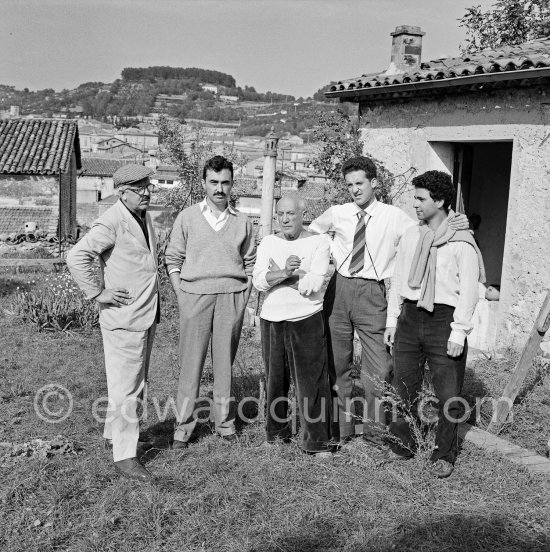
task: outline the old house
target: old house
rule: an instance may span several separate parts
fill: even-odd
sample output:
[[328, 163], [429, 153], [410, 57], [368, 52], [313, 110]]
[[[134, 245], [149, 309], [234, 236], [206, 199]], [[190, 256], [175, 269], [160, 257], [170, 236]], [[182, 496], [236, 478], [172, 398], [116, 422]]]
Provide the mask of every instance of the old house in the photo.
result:
[[[485, 260], [489, 284], [500, 285], [500, 300], [486, 305], [480, 326], [484, 335], [477, 337], [488, 348], [510, 344], [519, 345], [531, 328], [550, 283], [550, 257], [548, 253], [550, 226], [550, 38], [535, 40], [516, 46], [484, 51], [460, 57], [421, 61], [423, 33], [418, 27], [400, 26], [392, 34], [391, 64], [388, 70], [339, 81], [331, 86], [325, 96], [357, 104], [366, 154], [376, 158], [395, 175], [418, 173], [433, 169], [444, 170], [451, 174], [457, 187], [456, 207], [470, 216], [476, 214], [480, 222], [476, 235]], [[411, 186], [396, 202], [414, 216], [412, 208], [412, 190]]]
[[[3, 222], [3, 232], [12, 233], [24, 232], [24, 222], [36, 222], [41, 230], [54, 231], [52, 219], [59, 220], [54, 229], [63, 236], [76, 233], [76, 186], [77, 172], [81, 167], [81, 162], [78, 129], [75, 121], [67, 120], [35, 119], [25, 120], [13, 119], [0, 121], [0, 218]], [[23, 222], [21, 217], [31, 217]]]
[[96, 147], [91, 151], [105, 157], [124, 158], [131, 158], [137, 161], [141, 159], [143, 155], [142, 149], [116, 137], [111, 137], [97, 143]]
[[82, 157], [82, 169], [77, 179], [77, 224], [89, 226], [99, 215], [99, 202], [114, 193], [113, 176], [117, 169], [132, 161], [109, 158]]
[[115, 137], [139, 149], [143, 152], [158, 148], [158, 143], [159, 139], [157, 131], [145, 130], [134, 128], [126, 128], [115, 132]]
[[155, 184], [158, 188], [170, 188], [177, 185], [181, 184], [181, 177], [178, 168], [174, 166], [165, 164], [158, 164], [155, 168], [155, 173], [151, 177], [151, 183]]

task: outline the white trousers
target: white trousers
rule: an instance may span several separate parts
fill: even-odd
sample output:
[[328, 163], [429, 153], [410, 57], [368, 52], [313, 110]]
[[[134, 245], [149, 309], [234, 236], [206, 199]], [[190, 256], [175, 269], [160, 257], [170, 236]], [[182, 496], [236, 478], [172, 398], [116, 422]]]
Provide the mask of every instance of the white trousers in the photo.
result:
[[136, 456], [139, 433], [139, 420], [137, 412], [138, 401], [143, 391], [149, 367], [149, 363], [156, 327], [155, 322], [148, 331], [130, 331], [121, 329], [111, 330], [101, 328], [103, 339], [109, 403], [106, 416], [104, 431], [104, 438], [113, 440], [113, 457], [115, 462]]

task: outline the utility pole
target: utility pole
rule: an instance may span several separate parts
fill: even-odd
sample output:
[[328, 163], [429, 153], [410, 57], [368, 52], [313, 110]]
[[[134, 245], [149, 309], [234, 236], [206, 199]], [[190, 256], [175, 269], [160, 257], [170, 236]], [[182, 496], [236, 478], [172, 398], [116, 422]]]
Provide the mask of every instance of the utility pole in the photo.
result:
[[274, 196], [274, 189], [276, 173], [277, 147], [279, 139], [276, 135], [272, 126], [271, 130], [266, 137], [264, 153], [263, 178], [262, 185], [261, 212], [260, 221], [261, 229], [261, 233], [260, 237], [262, 238], [272, 233], [273, 204]]

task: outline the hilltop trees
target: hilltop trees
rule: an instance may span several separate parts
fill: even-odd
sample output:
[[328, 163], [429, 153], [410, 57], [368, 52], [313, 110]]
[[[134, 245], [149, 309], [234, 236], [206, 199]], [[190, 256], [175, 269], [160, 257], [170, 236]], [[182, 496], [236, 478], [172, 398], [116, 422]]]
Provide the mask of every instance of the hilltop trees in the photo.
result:
[[235, 79], [230, 75], [218, 71], [195, 68], [177, 68], [165, 66], [154, 66], [146, 68], [124, 68], [121, 74], [123, 81], [144, 81], [156, 82], [156, 80], [181, 79], [213, 84], [228, 87], [236, 87]]

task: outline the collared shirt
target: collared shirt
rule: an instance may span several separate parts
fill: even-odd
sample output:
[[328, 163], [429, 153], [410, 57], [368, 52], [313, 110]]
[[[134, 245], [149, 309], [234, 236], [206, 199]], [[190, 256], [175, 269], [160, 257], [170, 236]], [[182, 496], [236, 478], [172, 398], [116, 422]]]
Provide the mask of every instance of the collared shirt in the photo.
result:
[[217, 232], [224, 226], [229, 214], [235, 214], [235, 210], [228, 204], [227, 208], [224, 210], [218, 218], [215, 217], [210, 207], [207, 202], [206, 198], [199, 203], [200, 208], [203, 215], [207, 221], [210, 226]]
[[[447, 305], [455, 307], [449, 340], [460, 345], [464, 344], [465, 337], [470, 333], [473, 327], [473, 315], [479, 296], [479, 260], [475, 250], [469, 243], [457, 241], [447, 243], [437, 248], [435, 291], [434, 303]], [[404, 299], [419, 301], [421, 289], [411, 289], [408, 282], [410, 272], [419, 237], [418, 224], [405, 233], [398, 248], [395, 271], [391, 284], [387, 315], [387, 327], [395, 327]]]
[[131, 210], [127, 206], [124, 201], [121, 200], [122, 203], [136, 221], [140, 227], [144, 235], [147, 246], [150, 251], [149, 235], [146, 223], [146, 212], [143, 210], [141, 216], [139, 216]]
[[400, 240], [405, 231], [417, 224], [405, 212], [394, 206], [385, 204], [374, 200], [365, 210], [365, 219], [366, 229], [365, 234], [366, 246], [363, 270], [353, 275], [349, 274], [349, 267], [351, 260], [355, 230], [361, 209], [353, 202], [342, 205], [336, 205], [331, 207], [311, 223], [309, 230], [318, 233], [335, 232], [334, 239], [332, 240], [331, 251], [336, 269], [343, 277], [354, 277], [377, 280], [383, 280], [392, 276], [396, 251]]

